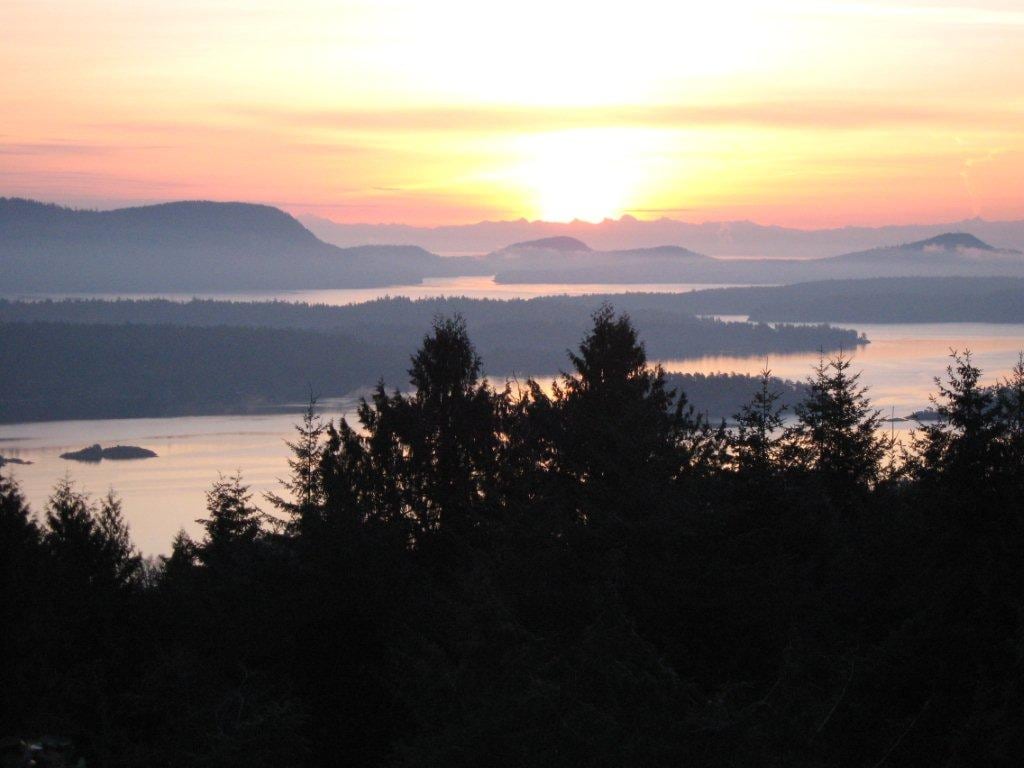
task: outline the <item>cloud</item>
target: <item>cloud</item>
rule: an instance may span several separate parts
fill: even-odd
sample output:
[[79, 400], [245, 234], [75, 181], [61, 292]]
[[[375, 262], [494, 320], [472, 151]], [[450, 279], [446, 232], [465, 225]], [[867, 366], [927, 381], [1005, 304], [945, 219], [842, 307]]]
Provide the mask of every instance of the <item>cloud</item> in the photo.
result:
[[0, 155], [19, 156], [52, 156], [56, 157], [65, 156], [101, 156], [119, 152], [142, 150], [140, 151], [167, 149], [166, 145], [134, 145], [90, 144], [70, 142], [5, 142], [0, 144]]
[[111, 151], [110, 147], [99, 145], [52, 142], [18, 142], [14, 143], [0, 143], [0, 155], [35, 156], [93, 155], [106, 154]]
[[235, 114], [267, 124], [278, 124], [349, 132], [398, 133], [489, 133], [564, 130], [595, 127], [643, 127], [665, 129], [732, 126], [785, 129], [846, 130], [904, 126], [995, 127], [1002, 129], [1024, 125], [1024, 110], [1009, 108], [974, 108], [956, 104], [871, 102], [842, 99], [744, 102], [703, 105], [620, 106], [574, 108], [536, 107], [510, 108], [431, 107], [399, 109], [307, 111], [266, 108], [234, 108]]

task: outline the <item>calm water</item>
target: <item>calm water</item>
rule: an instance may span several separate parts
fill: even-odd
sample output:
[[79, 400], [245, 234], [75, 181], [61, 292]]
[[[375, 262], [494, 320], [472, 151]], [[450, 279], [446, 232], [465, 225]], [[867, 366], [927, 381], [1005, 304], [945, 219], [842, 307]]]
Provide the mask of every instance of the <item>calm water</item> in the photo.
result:
[[447, 296], [452, 297], [503, 299], [526, 299], [544, 296], [642, 292], [679, 293], [732, 286], [724, 284], [700, 284], [686, 283], [664, 284], [528, 284], [504, 285], [495, 282], [493, 277], [456, 277], [452, 278], [428, 278], [420, 285], [399, 285], [380, 288], [216, 293], [54, 294], [0, 294], [3, 298], [28, 300], [74, 298], [110, 299], [123, 298], [145, 299], [160, 298], [176, 301], [186, 301], [195, 298], [236, 301], [269, 301], [276, 300], [317, 304], [342, 305], [365, 302], [387, 297], [431, 298]]
[[[219, 474], [240, 470], [258, 498], [266, 491], [280, 490], [277, 479], [286, 475], [288, 454], [284, 441], [292, 437], [296, 414], [109, 420], [0, 425], [0, 454], [32, 461], [32, 465], [10, 467], [34, 509], [40, 510], [55, 482], [67, 474], [86, 491], [99, 496], [113, 486], [122, 496], [136, 542], [145, 553], [166, 552], [175, 533], [182, 527], [194, 534], [199, 529], [194, 521], [204, 514], [204, 492]], [[877, 407], [902, 416], [928, 405], [934, 377], [944, 372], [950, 348], [970, 349], [989, 383], [1007, 374], [1024, 348], [1024, 325], [950, 324], [880, 325], [856, 325], [873, 343], [856, 350], [854, 361]], [[387, 289], [218, 294], [209, 298], [244, 300], [276, 299], [334, 304], [364, 301], [387, 295], [418, 297], [457, 295], [485, 298], [527, 298], [558, 293], [574, 295], [636, 291], [681, 292], [712, 286], [684, 285], [645, 285], [501, 286], [489, 278], [434, 279], [419, 286], [400, 286]], [[157, 451], [158, 458], [138, 461], [85, 464], [60, 459], [58, 454], [99, 442], [104, 445], [135, 444]], [[715, 356], [697, 359], [663, 361], [669, 371], [758, 373], [765, 361], [756, 357]], [[795, 379], [804, 378], [818, 358], [815, 354], [775, 355], [767, 360], [775, 375]], [[354, 409], [352, 400], [328, 403], [324, 415], [334, 417]], [[191, 295], [163, 294], [167, 298], [187, 300]]]
[[[858, 324], [852, 327], [866, 334], [871, 343], [860, 347], [853, 353], [854, 371], [862, 371], [862, 383], [868, 386], [871, 399], [888, 414], [894, 407], [897, 417], [928, 406], [928, 396], [935, 390], [934, 377], [944, 374], [951, 349], [970, 350], [975, 361], [983, 370], [985, 382], [993, 382], [1007, 375], [1024, 349], [1024, 324], [949, 323], [945, 324]], [[698, 359], [663, 361], [667, 370], [678, 372], [733, 372], [757, 374], [765, 364], [765, 357], [712, 356]], [[819, 359], [815, 353], [770, 356], [766, 362], [776, 376], [789, 379], [804, 379]]]
[[[285, 441], [294, 437], [293, 426], [299, 417], [292, 413], [261, 416], [192, 417], [51, 422], [0, 426], [0, 454], [34, 462], [30, 465], [9, 465], [3, 469], [17, 479], [34, 510], [40, 511], [55, 482], [66, 475], [92, 495], [102, 495], [113, 486], [122, 497], [135, 541], [145, 553], [166, 552], [175, 533], [182, 527], [194, 534], [198, 529], [195, 520], [204, 514], [204, 492], [222, 471], [226, 475], [239, 469], [258, 497], [267, 491], [281, 491], [277, 479], [286, 476], [288, 452]], [[98, 442], [103, 445], [124, 444], [139, 445], [156, 451], [158, 458], [130, 461], [107, 461], [91, 464], [59, 459], [59, 454]], [[341, 409], [325, 410], [325, 415], [337, 416]]]

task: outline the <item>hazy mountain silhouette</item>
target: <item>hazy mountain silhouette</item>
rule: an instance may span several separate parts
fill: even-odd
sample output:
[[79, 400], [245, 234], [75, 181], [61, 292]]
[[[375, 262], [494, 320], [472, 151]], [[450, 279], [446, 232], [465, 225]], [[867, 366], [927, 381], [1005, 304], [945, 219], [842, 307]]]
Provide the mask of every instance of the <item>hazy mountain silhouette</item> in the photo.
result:
[[269, 206], [239, 203], [179, 202], [107, 211], [78, 210], [26, 200], [0, 198], [0, 283], [6, 291], [145, 291], [333, 287], [358, 287], [419, 282], [423, 276], [453, 265], [417, 246], [366, 246], [343, 249], [323, 242], [287, 213]]
[[945, 233], [935, 237], [915, 242], [851, 253], [823, 260], [827, 267], [838, 267], [842, 270], [867, 270], [870, 274], [842, 274], [843, 277], [930, 276], [1024, 274], [1024, 254], [1017, 250], [996, 248], [969, 233]]
[[545, 249], [557, 251], [574, 252], [583, 252], [592, 250], [587, 244], [575, 238], [566, 236], [551, 237], [516, 243], [509, 246], [506, 250], [539, 249]]
[[597, 251], [578, 239], [566, 237], [554, 237], [514, 244], [487, 255], [482, 261], [489, 265], [499, 282], [518, 283], [617, 283], [666, 282], [674, 280], [677, 275], [700, 274], [700, 266], [714, 268], [714, 259], [678, 246], [665, 246], [624, 250]]
[[816, 280], [882, 278], [887, 277], [1024, 276], [1024, 255], [1020, 251], [997, 248], [967, 233], [945, 233], [925, 240], [818, 259], [725, 259], [706, 256], [673, 246], [625, 251], [589, 251], [584, 254], [557, 254], [549, 249], [521, 248], [504, 249], [488, 256], [500, 283], [581, 283], [600, 282], [633, 284], [686, 283], [781, 284]]
[[894, 257], [920, 259], [921, 255], [964, 256], [990, 254], [1000, 254], [1010, 256], [1019, 256], [1021, 251], [996, 248], [968, 233], [945, 233], [935, 237], [915, 242], [878, 248], [841, 255], [833, 258], [848, 261], [885, 261]]
[[1019, 251], [996, 247], [967, 232], [941, 233], [928, 239], [815, 259], [722, 259], [676, 245], [600, 250], [580, 239], [561, 234], [518, 242], [481, 256], [442, 257], [414, 245], [365, 244], [344, 248], [324, 243], [289, 214], [269, 206], [240, 203], [180, 202], [100, 212], [76, 210], [24, 200], [0, 198], [0, 285], [5, 292], [68, 292], [197, 291], [369, 287], [420, 283], [426, 277], [493, 274], [502, 283], [703, 283], [778, 284], [815, 280], [883, 277], [1024, 276], [1024, 257]]
[[925, 250], [937, 248], [944, 250], [951, 250], [970, 249], [988, 251], [994, 251], [999, 250], [968, 233], [947, 233], [926, 240], [911, 244], [904, 247]]
[[678, 244], [707, 255], [785, 258], [817, 258], [887, 246], [893, 243], [919, 241], [949, 232], [969, 233], [999, 248], [1024, 248], [1024, 221], [987, 221], [979, 218], [939, 224], [868, 227], [847, 227], [811, 230], [762, 225], [748, 221], [718, 221], [695, 224], [672, 219], [640, 220], [630, 216], [594, 223], [579, 221], [566, 223], [520, 220], [512, 221], [487, 221], [469, 225], [432, 227], [417, 227], [395, 224], [341, 224], [319, 217], [308, 216], [300, 218], [320, 239], [342, 246], [371, 243], [397, 243], [418, 245], [440, 254], [484, 254], [503, 248], [512, 243], [552, 237], [572, 237], [600, 250], [626, 250], [670, 244]]

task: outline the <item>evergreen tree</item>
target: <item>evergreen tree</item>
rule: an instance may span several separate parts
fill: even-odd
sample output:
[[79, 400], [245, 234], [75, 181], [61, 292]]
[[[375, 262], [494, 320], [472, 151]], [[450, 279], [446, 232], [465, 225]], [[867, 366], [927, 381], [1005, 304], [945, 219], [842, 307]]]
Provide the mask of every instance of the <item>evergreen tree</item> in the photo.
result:
[[81, 552], [89, 552], [95, 539], [95, 519], [91, 503], [87, 495], [76, 490], [69, 478], [65, 477], [58, 482], [53, 492], [46, 503], [44, 512], [45, 518], [44, 539], [49, 548], [59, 556], [71, 556]]
[[779, 467], [782, 460], [781, 453], [784, 428], [783, 414], [787, 408], [778, 404], [781, 394], [771, 389], [771, 371], [765, 366], [760, 375], [760, 387], [749, 402], [734, 417], [736, 427], [730, 440], [733, 457], [739, 471], [762, 477]]
[[[994, 392], [980, 384], [981, 370], [973, 364], [969, 350], [961, 354], [953, 350], [945, 381], [935, 378], [938, 393], [931, 398], [938, 417], [936, 421], [922, 425], [913, 442], [916, 459], [916, 470], [922, 477], [943, 478], [960, 489], [976, 488], [992, 478], [998, 461], [996, 451], [1004, 430]], [[1013, 406], [1008, 399], [1006, 406], [1012, 410]]]
[[997, 399], [998, 417], [1000, 422], [1002, 444], [999, 458], [1001, 479], [1010, 483], [1018, 488], [1024, 483], [1024, 353], [1022, 353], [1010, 374], [1002, 383], [998, 391]]
[[252, 495], [248, 486], [243, 483], [240, 471], [230, 476], [221, 475], [206, 494], [208, 517], [196, 521], [205, 528], [206, 538], [197, 548], [198, 559], [205, 564], [209, 564], [220, 556], [239, 547], [253, 544], [263, 536], [263, 513], [251, 503]]
[[480, 376], [481, 363], [469, 339], [463, 319], [438, 319], [413, 358], [409, 372], [412, 394], [387, 393], [382, 381], [369, 401], [362, 401], [358, 413], [363, 434], [358, 433], [344, 421], [329, 430], [322, 469], [327, 515], [359, 520], [394, 523], [397, 527], [412, 526], [411, 536], [419, 539], [444, 529], [458, 536], [477, 529], [499, 503], [492, 496], [497, 454], [496, 399], [500, 398]]
[[87, 494], [76, 489], [67, 477], [58, 482], [46, 505], [42, 539], [63, 577], [88, 584], [95, 588], [120, 590], [132, 587], [141, 567], [141, 558], [131, 542], [129, 529], [124, 519], [119, 498], [111, 490], [97, 506]]
[[320, 469], [327, 426], [316, 410], [316, 399], [311, 397], [301, 423], [295, 426], [299, 438], [286, 444], [293, 456], [288, 461], [291, 474], [289, 479], [280, 481], [292, 498], [288, 499], [274, 493], [266, 493], [266, 498], [275, 507], [288, 515], [287, 528], [293, 532], [299, 531], [310, 518], [319, 514], [324, 502], [324, 494]]
[[[38, 543], [39, 531], [31, 517], [30, 511], [18, 485], [13, 479], [0, 472], [0, 570], [0, 576], [7, 584], [7, 579], [13, 575], [12, 566], [19, 558], [18, 554]], [[8, 594], [4, 589], [0, 593]]]
[[131, 542], [129, 529], [123, 517], [120, 500], [112, 490], [97, 506], [85, 492], [77, 490], [67, 477], [57, 484], [45, 507], [43, 541], [64, 572], [69, 574], [86, 575], [91, 583], [122, 589], [131, 585], [140, 568], [141, 559]]
[[0, 471], [0, 629], [0, 700], [0, 734], [7, 735], [16, 733], [27, 725], [26, 715], [32, 715], [38, 697], [39, 653], [37, 612], [39, 605], [47, 600], [39, 530], [31, 518], [29, 509], [16, 482]]
[[432, 332], [424, 338], [420, 349], [413, 358], [409, 374], [414, 394], [400, 403], [401, 427], [399, 438], [406, 453], [409, 485], [421, 527], [426, 530], [445, 525], [454, 533], [465, 533], [481, 524], [490, 505], [496, 453], [495, 394], [481, 376], [481, 362], [469, 337], [464, 319], [457, 317], [435, 321]]
[[129, 527], [124, 518], [122, 501], [112, 489], [100, 501], [96, 519], [96, 531], [105, 560], [109, 563], [116, 582], [121, 585], [128, 585], [142, 575], [142, 559], [131, 540]]
[[798, 423], [789, 429], [786, 440], [799, 466], [818, 475], [838, 493], [856, 487], [869, 487], [880, 479], [884, 460], [892, 447], [891, 440], [880, 434], [881, 412], [872, 409], [866, 388], [859, 385], [860, 374], [850, 374], [851, 359], [841, 353], [827, 360], [822, 357], [807, 381], [808, 395], [794, 408]]
[[[676, 442], [684, 430], [699, 431], [700, 423], [681, 395], [674, 410], [672, 404], [674, 394], [666, 389], [662, 367], [647, 365], [646, 352], [628, 315], [616, 316], [611, 306], [605, 304], [593, 316], [593, 326], [581, 342], [578, 353], [569, 353], [574, 372], [563, 374], [560, 385], [554, 388], [552, 406], [559, 415], [561, 433], [554, 437], [558, 447], [557, 468], [578, 490], [575, 495], [583, 504], [578, 513], [591, 523], [602, 522], [592, 516], [621, 519], [651, 513], [648, 495], [677, 474], [683, 461]], [[539, 399], [541, 408], [549, 408]]]

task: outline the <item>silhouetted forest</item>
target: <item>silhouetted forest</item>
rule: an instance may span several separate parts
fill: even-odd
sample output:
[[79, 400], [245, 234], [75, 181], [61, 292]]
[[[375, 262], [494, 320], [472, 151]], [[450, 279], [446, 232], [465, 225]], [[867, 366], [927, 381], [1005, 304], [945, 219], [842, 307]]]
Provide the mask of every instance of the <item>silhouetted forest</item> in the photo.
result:
[[[922, 277], [857, 280], [832, 280], [771, 287], [714, 289], [682, 294], [676, 304], [677, 309], [699, 314], [744, 315], [761, 322], [930, 323], [959, 322], [1024, 323], [1024, 280], [1010, 277], [966, 277], [926, 278]], [[654, 307], [659, 300], [652, 293], [651, 302]]]
[[685, 393], [689, 404], [693, 406], [695, 413], [715, 423], [724, 420], [732, 423], [744, 404], [748, 404], [765, 382], [770, 390], [777, 395], [777, 406], [786, 408], [786, 413], [791, 415], [795, 406], [808, 393], [805, 382], [796, 382], [772, 376], [769, 370], [767, 382], [761, 377], [735, 373], [668, 373], [664, 376], [667, 389]]
[[690, 303], [696, 294], [632, 294], [541, 297], [503, 300], [458, 297], [415, 299], [396, 297], [343, 306], [281, 301], [242, 302], [194, 299], [185, 303], [159, 299], [131, 300], [70, 299], [35, 301], [0, 300], [0, 322], [52, 322], [102, 324], [162, 324], [200, 326], [245, 326], [317, 330], [346, 334], [368, 343], [415, 346], [424, 328], [437, 316], [460, 314], [471, 325], [480, 348], [489, 353], [488, 369], [499, 370], [492, 356], [513, 343], [533, 347], [550, 359], [564, 360], [564, 350], [577, 341], [595, 307], [606, 301], [613, 301], [642, 325], [651, 355], [658, 358], [710, 353], [751, 353], [851, 349], [863, 342], [855, 331], [827, 326], [770, 326], [697, 318]]
[[[304, 401], [311, 389], [323, 397], [343, 396], [376, 383], [381, 376], [391, 381], [401, 380], [403, 351], [414, 347], [435, 316], [460, 313], [471, 323], [490, 376], [555, 374], [565, 365], [565, 354], [587, 326], [596, 299], [587, 298], [513, 301], [389, 299], [344, 307], [316, 306], [278, 302], [265, 303], [137, 301], [0, 302], [0, 421], [11, 421], [249, 412], [276, 405]], [[850, 349], [863, 342], [854, 331], [823, 326], [777, 326], [700, 319], [684, 312], [638, 307], [636, 318], [650, 329], [650, 352], [663, 360], [712, 354], [753, 354]], [[726, 380], [722, 396], [699, 404], [717, 415], [728, 414], [738, 401]]]
[[55, 323], [0, 323], [0, 422], [254, 412], [277, 404], [302, 402], [311, 392], [342, 395], [370, 385], [382, 375], [392, 380], [402, 372], [399, 349], [363, 344], [343, 335], [291, 329], [171, 326], [167, 325], [91, 325]]
[[996, 394], [978, 385], [981, 374], [966, 354], [955, 357], [935, 396], [941, 419], [922, 428], [911, 444], [895, 451], [846, 357], [822, 360], [785, 425], [768, 376], [728, 430], [702, 420], [650, 365], [629, 318], [599, 310], [554, 390], [494, 388], [480, 379], [482, 366], [461, 320], [438, 319], [411, 360], [408, 395], [380, 388], [360, 408], [357, 424], [321, 422], [312, 407], [296, 431], [288, 485], [259, 509], [240, 476], [223, 477], [212, 486], [200, 536], [178, 535], [168, 556], [144, 561], [134, 549], [115, 494], [95, 503], [62, 481], [44, 510], [32, 515], [11, 480], [0, 480], [0, 733], [11, 756], [26, 738], [85, 766], [681, 766], [1004, 766], [1017, 766], [1024, 749], [1024, 544], [1020, 500], [1024, 485], [1024, 363]]
[[1024, 279], [1004, 277], [951, 278], [894, 278], [859, 280], [831, 280], [762, 287], [739, 287], [699, 290], [683, 293], [638, 293], [576, 297], [546, 297], [508, 302], [449, 299], [412, 302], [406, 299], [388, 299], [375, 306], [331, 307], [278, 302], [271, 303], [136, 301], [67, 300], [34, 302], [0, 301], [0, 321], [137, 322], [212, 325], [218, 324], [316, 328], [326, 330], [349, 327], [359, 315], [374, 316], [375, 322], [389, 323], [385, 316], [393, 312], [393, 321], [408, 327], [428, 321], [432, 315], [457, 312], [473, 318], [474, 324], [504, 315], [517, 321], [536, 312], [546, 315], [572, 311], [574, 323], [597, 302], [610, 301], [641, 319], [650, 314], [745, 316], [756, 322], [785, 323], [924, 323], [965, 322], [1024, 323]]

